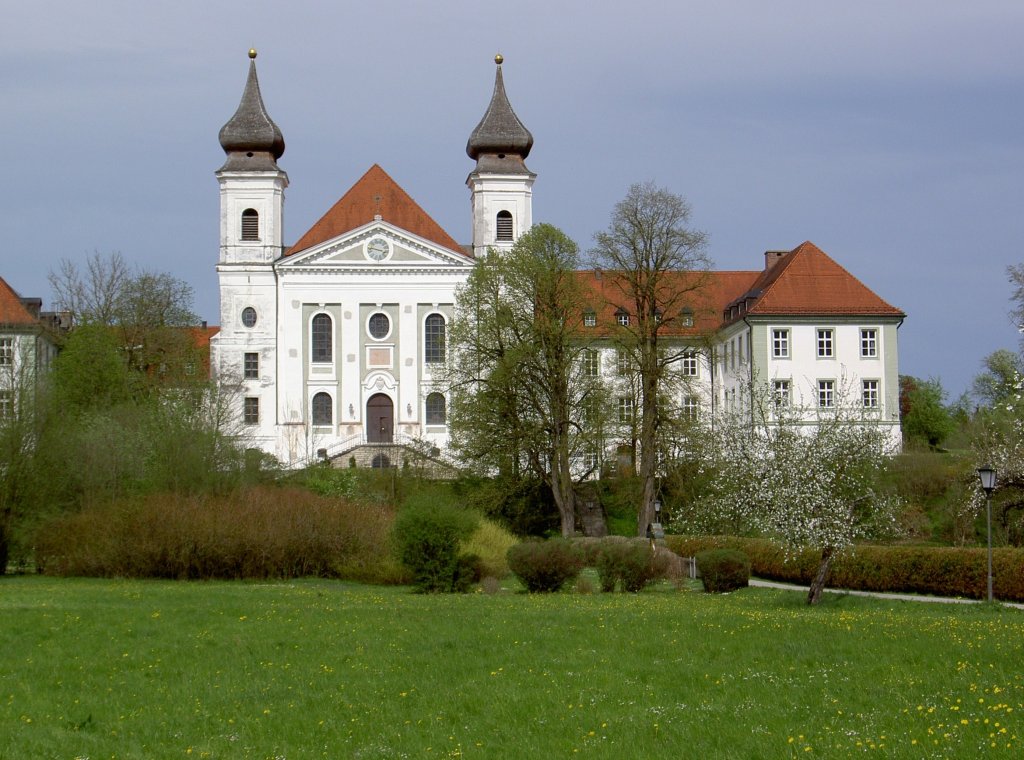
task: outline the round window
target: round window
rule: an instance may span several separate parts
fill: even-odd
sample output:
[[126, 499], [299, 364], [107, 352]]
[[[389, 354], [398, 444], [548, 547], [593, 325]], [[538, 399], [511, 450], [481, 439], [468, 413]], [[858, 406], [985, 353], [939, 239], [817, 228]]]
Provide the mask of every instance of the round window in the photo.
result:
[[254, 327], [257, 321], [257, 315], [256, 310], [252, 307], [245, 307], [241, 314], [243, 325], [249, 328]]
[[376, 340], [380, 340], [386, 337], [390, 331], [390, 320], [386, 314], [379, 312], [372, 315], [369, 320], [368, 327], [369, 334]]

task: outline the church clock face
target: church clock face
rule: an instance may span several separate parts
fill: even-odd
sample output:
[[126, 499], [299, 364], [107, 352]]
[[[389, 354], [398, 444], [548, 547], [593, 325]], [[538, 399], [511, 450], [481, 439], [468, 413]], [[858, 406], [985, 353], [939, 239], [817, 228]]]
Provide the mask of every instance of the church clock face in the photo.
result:
[[366, 254], [369, 259], [376, 261], [382, 261], [389, 255], [390, 251], [389, 243], [383, 238], [377, 237], [369, 241], [366, 246]]

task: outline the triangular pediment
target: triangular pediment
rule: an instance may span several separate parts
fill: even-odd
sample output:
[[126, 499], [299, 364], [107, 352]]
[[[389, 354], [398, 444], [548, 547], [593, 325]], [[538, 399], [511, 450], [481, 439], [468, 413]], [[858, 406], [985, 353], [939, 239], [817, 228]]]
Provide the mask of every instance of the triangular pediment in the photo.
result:
[[473, 259], [383, 221], [373, 221], [357, 229], [320, 243], [301, 252], [283, 257], [276, 264], [277, 269], [288, 271], [312, 270], [333, 271], [342, 270], [368, 273], [406, 271], [467, 270], [473, 266]]

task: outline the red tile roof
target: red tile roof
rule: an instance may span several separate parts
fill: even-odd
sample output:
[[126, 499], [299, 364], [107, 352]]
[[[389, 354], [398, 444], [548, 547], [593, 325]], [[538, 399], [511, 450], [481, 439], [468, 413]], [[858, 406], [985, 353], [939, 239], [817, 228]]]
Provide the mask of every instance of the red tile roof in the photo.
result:
[[[770, 269], [755, 271], [672, 272], [668, 274], [666, 282], [680, 288], [694, 288], [681, 305], [693, 311], [694, 326], [686, 328], [679, 324], [666, 324], [664, 333], [674, 335], [705, 335], [742, 316], [858, 315], [904, 317], [905, 313], [884, 301], [812, 243], [806, 242], [779, 257]], [[598, 334], [605, 336], [616, 322], [616, 312], [621, 308], [631, 315], [634, 310], [619, 284], [619, 275], [609, 271], [580, 271], [579, 276], [591, 293], [591, 305], [597, 316]], [[736, 310], [732, 319], [723, 317], [727, 307], [745, 301], [745, 308]]]
[[19, 295], [10, 287], [6, 281], [0, 278], [0, 324], [7, 325], [22, 325], [29, 326], [39, 324], [38, 320], [26, 309]]
[[374, 164], [319, 221], [314, 224], [285, 254], [291, 255], [322, 243], [374, 221], [375, 215], [379, 213], [384, 221], [459, 254], [466, 255], [462, 247], [449, 235], [378, 165]]
[[807, 241], [780, 258], [775, 265], [763, 273], [752, 289], [761, 293], [746, 312], [757, 315], [799, 315], [808, 314], [906, 316], [901, 310], [887, 303], [811, 242]]
[[209, 349], [211, 338], [220, 332], [220, 326], [204, 326], [200, 327], [192, 327], [186, 328], [192, 339], [193, 345], [199, 349]]
[[[662, 333], [676, 335], [698, 335], [714, 331], [720, 326], [723, 306], [748, 291], [760, 273], [756, 271], [721, 271], [704, 273], [686, 272], [669, 272], [665, 280], [671, 287], [693, 291], [679, 301], [678, 307], [693, 311], [693, 327], [684, 327], [680, 321], [666, 322]], [[577, 274], [591, 293], [590, 306], [596, 313], [599, 330], [616, 324], [616, 313], [620, 308], [631, 314], [636, 309], [628, 301], [620, 284], [621, 280], [616, 272], [586, 270]]]

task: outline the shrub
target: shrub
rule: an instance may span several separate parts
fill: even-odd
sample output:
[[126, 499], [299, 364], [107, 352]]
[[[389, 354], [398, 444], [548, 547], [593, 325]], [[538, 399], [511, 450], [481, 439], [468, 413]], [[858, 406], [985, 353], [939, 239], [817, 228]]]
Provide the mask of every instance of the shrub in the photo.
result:
[[607, 592], [614, 591], [617, 585], [625, 592], [639, 592], [653, 580], [665, 577], [670, 565], [668, 553], [653, 551], [648, 541], [640, 539], [628, 539], [621, 537], [610, 537], [601, 541], [594, 565], [598, 572], [601, 590]]
[[398, 558], [411, 573], [414, 585], [419, 592], [444, 592], [468, 590], [469, 585], [479, 580], [479, 558], [462, 555], [460, 549], [462, 540], [472, 534], [477, 526], [479, 518], [475, 513], [445, 504], [421, 504], [403, 509], [395, 522], [394, 535]]
[[482, 574], [486, 576], [491, 576], [499, 580], [507, 577], [510, 573], [507, 558], [508, 550], [518, 542], [518, 538], [497, 523], [485, 518], [480, 520], [477, 528], [463, 545], [463, 551], [478, 555]]
[[714, 549], [697, 553], [696, 558], [697, 564], [702, 580], [705, 591], [712, 593], [724, 593], [748, 586], [751, 568], [751, 561], [743, 552], [733, 549]]
[[530, 592], [554, 592], [560, 590], [566, 582], [576, 577], [583, 566], [583, 556], [570, 540], [555, 537], [546, 541], [529, 540], [511, 547], [507, 556], [510, 569]]
[[385, 508], [320, 497], [305, 490], [262, 486], [229, 493], [186, 496], [156, 494], [92, 508], [43, 523], [36, 535], [36, 559], [39, 570], [51, 575], [193, 579], [287, 578], [305, 576], [344, 578], [368, 582], [402, 582], [401, 569], [393, 562], [389, 539], [394, 514]]

